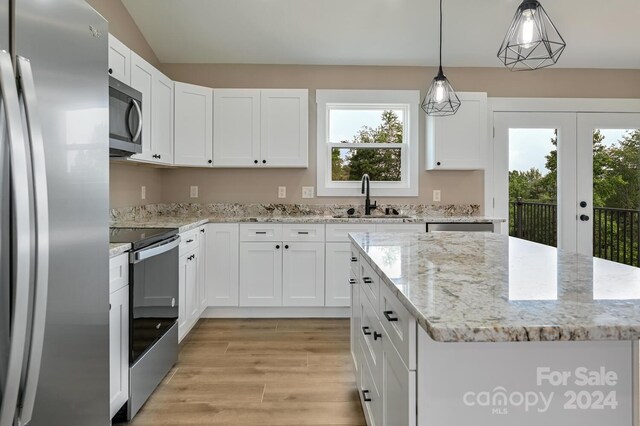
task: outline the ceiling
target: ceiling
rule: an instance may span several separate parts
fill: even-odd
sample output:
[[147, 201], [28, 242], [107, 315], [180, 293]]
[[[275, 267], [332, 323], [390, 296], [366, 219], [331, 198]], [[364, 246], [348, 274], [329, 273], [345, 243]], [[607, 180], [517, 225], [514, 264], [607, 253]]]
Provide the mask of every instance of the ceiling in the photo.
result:
[[[122, 0], [161, 62], [168, 63], [220, 63], [425, 66], [438, 64], [438, 0]], [[640, 69], [640, 0], [542, 0], [543, 5], [567, 43], [567, 48], [556, 66], [568, 68], [617, 68]], [[496, 54], [519, 2], [515, 0], [444, 0], [444, 66], [501, 67]]]

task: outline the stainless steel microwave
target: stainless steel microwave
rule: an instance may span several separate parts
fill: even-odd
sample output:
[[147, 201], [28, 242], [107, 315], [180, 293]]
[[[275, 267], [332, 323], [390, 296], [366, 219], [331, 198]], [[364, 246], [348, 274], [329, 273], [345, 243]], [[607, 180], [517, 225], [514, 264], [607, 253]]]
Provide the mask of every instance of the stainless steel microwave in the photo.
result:
[[142, 94], [129, 86], [110, 76], [109, 79], [109, 128], [110, 150], [110, 157], [127, 157], [142, 152], [142, 139], [143, 127], [142, 108], [144, 107], [142, 103]]

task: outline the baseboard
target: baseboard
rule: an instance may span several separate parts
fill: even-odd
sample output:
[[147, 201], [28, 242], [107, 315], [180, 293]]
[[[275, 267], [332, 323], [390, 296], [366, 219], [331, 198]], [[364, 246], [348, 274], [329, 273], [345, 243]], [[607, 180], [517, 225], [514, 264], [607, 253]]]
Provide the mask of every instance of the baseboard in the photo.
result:
[[247, 307], [209, 307], [202, 313], [201, 318], [349, 318], [351, 315], [351, 307]]

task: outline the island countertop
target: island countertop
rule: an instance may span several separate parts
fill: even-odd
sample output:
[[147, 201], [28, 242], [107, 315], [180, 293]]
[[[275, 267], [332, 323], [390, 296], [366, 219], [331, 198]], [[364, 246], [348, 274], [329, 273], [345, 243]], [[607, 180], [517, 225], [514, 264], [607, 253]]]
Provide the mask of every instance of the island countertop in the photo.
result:
[[389, 288], [435, 341], [448, 342], [580, 341], [591, 340], [635, 340], [640, 338], [640, 269], [523, 240], [492, 233], [439, 232], [420, 234], [363, 233], [350, 234], [350, 238], [381, 278], [380, 282]]

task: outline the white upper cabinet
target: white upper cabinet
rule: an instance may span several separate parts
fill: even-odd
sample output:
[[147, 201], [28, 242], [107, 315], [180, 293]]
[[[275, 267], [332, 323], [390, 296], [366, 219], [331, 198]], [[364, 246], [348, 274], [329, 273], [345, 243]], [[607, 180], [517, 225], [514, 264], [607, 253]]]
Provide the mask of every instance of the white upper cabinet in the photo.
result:
[[174, 98], [173, 81], [157, 70], [155, 70], [154, 74], [152, 98], [151, 142], [153, 155], [155, 155], [155, 161], [164, 164], [173, 164], [173, 108]]
[[293, 90], [263, 89], [261, 93], [261, 162], [267, 167], [308, 167], [308, 90]]
[[461, 101], [461, 107], [455, 115], [444, 117], [427, 117], [426, 132], [427, 143], [426, 158], [426, 170], [472, 170], [484, 168], [485, 152], [487, 148], [487, 93], [472, 93], [462, 92], [457, 94]]
[[142, 93], [142, 120], [143, 124], [142, 139], [142, 153], [133, 155], [132, 160], [152, 161], [152, 152], [151, 138], [152, 130], [150, 124], [152, 120], [152, 98], [154, 74], [155, 68], [135, 53], [131, 53], [131, 87]]
[[174, 165], [208, 167], [212, 165], [213, 111], [213, 89], [184, 83], [175, 82], [175, 108], [174, 112], [175, 132], [175, 156]]
[[260, 164], [260, 89], [214, 89], [214, 114], [213, 161], [215, 166], [230, 167], [248, 167]]
[[214, 89], [214, 115], [213, 162], [216, 167], [308, 167], [308, 90], [291, 89]]
[[130, 68], [131, 86], [142, 94], [143, 129], [142, 134], [142, 153], [133, 155], [131, 160], [164, 164], [173, 164], [173, 82], [158, 70], [134, 52], [131, 52]]
[[111, 34], [110, 33], [108, 38], [109, 44], [109, 51], [108, 56], [109, 74], [113, 77], [126, 84], [131, 85], [130, 71], [131, 63], [131, 50]]

